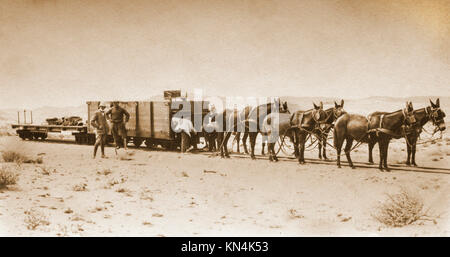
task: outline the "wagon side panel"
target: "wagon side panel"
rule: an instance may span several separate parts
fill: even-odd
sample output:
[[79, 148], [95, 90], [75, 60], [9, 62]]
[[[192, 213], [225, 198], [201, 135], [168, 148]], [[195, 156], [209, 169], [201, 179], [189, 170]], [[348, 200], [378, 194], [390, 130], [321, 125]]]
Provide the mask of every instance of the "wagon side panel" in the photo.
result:
[[160, 139], [172, 140], [173, 136], [171, 132], [171, 119], [170, 106], [168, 102], [155, 102], [157, 101], [151, 103], [152, 123], [151, 121], [152, 136], [153, 138]]
[[136, 132], [136, 136], [148, 138], [152, 137], [151, 122], [151, 102], [146, 101], [148, 102], [138, 102], [137, 115], [138, 119], [137, 120], [136, 128], [137, 126]]

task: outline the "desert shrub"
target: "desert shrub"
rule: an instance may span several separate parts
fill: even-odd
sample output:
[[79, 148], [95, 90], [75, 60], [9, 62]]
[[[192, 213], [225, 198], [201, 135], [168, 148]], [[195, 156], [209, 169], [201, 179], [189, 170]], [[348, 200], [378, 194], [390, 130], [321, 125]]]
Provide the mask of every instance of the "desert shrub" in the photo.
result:
[[120, 188], [115, 191], [121, 193], [126, 193], [130, 191], [126, 188]]
[[21, 141], [17, 141], [17, 139], [15, 138], [11, 138], [7, 140], [6, 139], [2, 153], [2, 157], [5, 162], [14, 162], [19, 164], [26, 163], [43, 163], [43, 160], [41, 156], [33, 157], [32, 151], [29, 146], [25, 143]]
[[7, 136], [13, 136], [15, 134], [13, 130], [9, 127], [7, 126], [0, 126], [0, 137]]
[[25, 154], [22, 153], [18, 151], [9, 150], [7, 151], [2, 152], [2, 157], [5, 162], [13, 162], [21, 164], [22, 163], [34, 163], [41, 164], [43, 163], [43, 159], [42, 157], [38, 157], [35, 159], [31, 158]]
[[376, 220], [388, 226], [395, 227], [402, 227], [410, 224], [416, 221], [421, 219], [426, 216], [426, 212], [423, 211], [424, 204], [420, 198], [404, 190], [397, 194], [387, 194], [388, 197], [386, 201], [382, 203], [378, 206], [378, 211], [372, 215]]
[[2, 154], [3, 160], [6, 162], [14, 162], [23, 163], [30, 159], [29, 158], [23, 154], [15, 151], [3, 151]]
[[289, 217], [292, 219], [300, 219], [305, 217], [299, 213], [298, 212], [297, 210], [293, 209], [289, 209]]
[[18, 178], [18, 174], [9, 170], [7, 167], [1, 167], [0, 170], [0, 189], [3, 188], [7, 187], [9, 185], [15, 185], [17, 182]]
[[26, 215], [25, 219], [25, 223], [27, 227], [27, 229], [31, 230], [35, 230], [38, 226], [42, 225], [47, 226], [50, 224], [47, 217], [42, 213], [32, 209], [24, 212]]
[[83, 183], [81, 183], [74, 185], [73, 188], [74, 191], [86, 191], [87, 189], [87, 184]]
[[113, 172], [109, 169], [105, 169], [101, 171], [97, 171], [97, 175], [102, 175], [106, 176], [112, 173]]

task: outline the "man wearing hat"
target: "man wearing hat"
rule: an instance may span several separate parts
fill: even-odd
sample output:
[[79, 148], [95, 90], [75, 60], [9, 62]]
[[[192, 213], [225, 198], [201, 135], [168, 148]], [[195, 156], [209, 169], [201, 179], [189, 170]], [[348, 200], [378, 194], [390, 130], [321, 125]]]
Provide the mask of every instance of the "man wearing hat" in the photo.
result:
[[95, 128], [96, 140], [94, 147], [93, 159], [94, 158], [95, 159], [97, 151], [99, 144], [101, 148], [102, 158], [106, 158], [104, 150], [106, 143], [106, 139], [108, 131], [108, 124], [106, 119], [106, 115], [105, 111], [106, 105], [104, 102], [101, 102], [99, 106], [99, 110], [96, 111], [91, 120], [91, 125]]
[[[123, 145], [124, 149], [127, 149], [127, 134], [125, 126], [125, 122], [126, 123], [129, 121], [130, 115], [125, 109], [119, 106], [119, 102], [114, 100], [112, 108], [107, 111], [106, 115], [108, 120], [111, 121], [112, 125], [112, 133], [117, 150], [120, 146], [119, 140], [121, 136], [123, 140]], [[124, 117], [125, 115], [125, 119], [124, 121]]]

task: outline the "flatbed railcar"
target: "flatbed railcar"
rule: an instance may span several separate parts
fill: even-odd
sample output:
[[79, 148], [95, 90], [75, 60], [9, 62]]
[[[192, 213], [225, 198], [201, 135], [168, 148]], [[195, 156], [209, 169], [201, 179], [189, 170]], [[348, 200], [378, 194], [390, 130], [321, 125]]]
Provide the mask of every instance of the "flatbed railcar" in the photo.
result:
[[[127, 141], [132, 143], [138, 147], [144, 142], [147, 147], [156, 147], [160, 145], [165, 148], [173, 150], [180, 147], [183, 152], [189, 147], [185, 144], [187, 139], [195, 147], [200, 137], [204, 136], [202, 130], [202, 123], [195, 123], [194, 119], [203, 121], [204, 117], [209, 113], [209, 103], [204, 101], [196, 101], [181, 99], [169, 99], [171, 100], [153, 101], [125, 101], [119, 102], [119, 105], [128, 111], [130, 115], [130, 120], [126, 123], [127, 135]], [[88, 119], [86, 125], [78, 126], [50, 125], [24, 124], [18, 123], [12, 125], [20, 138], [32, 140], [45, 140], [50, 132], [61, 133], [64, 131], [70, 131], [75, 138], [76, 143], [81, 144], [94, 144], [95, 140], [95, 130], [90, 123], [91, 118], [98, 109], [100, 101], [87, 101], [87, 115]], [[194, 128], [197, 132], [195, 137], [183, 131], [178, 132], [174, 132], [171, 127], [172, 118], [179, 112], [184, 113], [183, 118], [191, 121]], [[107, 143], [113, 143], [113, 138], [110, 130], [107, 136]], [[112, 102], [106, 102], [108, 106]]]

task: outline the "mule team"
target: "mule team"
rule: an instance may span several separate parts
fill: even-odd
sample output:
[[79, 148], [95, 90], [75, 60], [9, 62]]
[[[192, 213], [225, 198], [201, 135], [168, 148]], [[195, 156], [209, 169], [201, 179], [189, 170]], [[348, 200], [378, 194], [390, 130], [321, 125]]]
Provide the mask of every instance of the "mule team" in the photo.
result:
[[326, 148], [328, 135], [333, 127], [334, 147], [337, 151], [337, 166], [341, 168], [340, 158], [343, 144], [345, 140], [344, 152], [351, 168], [355, 168], [350, 155], [354, 142], [356, 147], [363, 143], [367, 143], [369, 147], [369, 162], [373, 164], [372, 151], [374, 145], [378, 143], [380, 156], [379, 169], [389, 171], [387, 160], [389, 143], [391, 139], [405, 138], [407, 146], [407, 159], [406, 164], [417, 166], [415, 160], [416, 144], [423, 127], [427, 122], [431, 121], [435, 127], [435, 132], [445, 130], [444, 113], [440, 107], [439, 98], [436, 102], [430, 101], [430, 105], [424, 108], [414, 110], [411, 102], [407, 102], [406, 108], [391, 112], [374, 112], [367, 116], [347, 113], [344, 109], [344, 99], [339, 104], [334, 102], [334, 107], [324, 109], [322, 102], [318, 105], [314, 104], [313, 108], [309, 110], [290, 113], [286, 102], [282, 104], [279, 100], [252, 108], [246, 107], [240, 112], [228, 109], [214, 115], [210, 123], [204, 126], [213, 127], [213, 131], [208, 135], [209, 150], [219, 150], [222, 157], [229, 157], [227, 146], [228, 141], [232, 133], [236, 131], [237, 151], [240, 151], [239, 147], [240, 135], [244, 133], [243, 139], [244, 151], [248, 153], [246, 141], [249, 136], [251, 148], [250, 152], [251, 158], [255, 160], [255, 145], [258, 132], [263, 136], [262, 154], [263, 156], [266, 141], [270, 161], [277, 161], [275, 146], [276, 142], [281, 139], [281, 147], [287, 137], [294, 145], [294, 152], [300, 164], [305, 164], [305, 144], [311, 136], [317, 137], [319, 149], [319, 159], [326, 158]]

